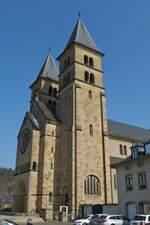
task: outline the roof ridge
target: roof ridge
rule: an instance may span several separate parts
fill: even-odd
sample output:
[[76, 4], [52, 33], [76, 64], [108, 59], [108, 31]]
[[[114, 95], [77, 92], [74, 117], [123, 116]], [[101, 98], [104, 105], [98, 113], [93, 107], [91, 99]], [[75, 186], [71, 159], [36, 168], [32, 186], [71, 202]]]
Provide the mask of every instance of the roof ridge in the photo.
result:
[[140, 127], [140, 126], [132, 124], [128, 124], [128, 123], [114, 120], [110, 119], [106, 119], [111, 122], [111, 121], [116, 123], [123, 124], [125, 125], [134, 127], [147, 130], [150, 130], [149, 128]]

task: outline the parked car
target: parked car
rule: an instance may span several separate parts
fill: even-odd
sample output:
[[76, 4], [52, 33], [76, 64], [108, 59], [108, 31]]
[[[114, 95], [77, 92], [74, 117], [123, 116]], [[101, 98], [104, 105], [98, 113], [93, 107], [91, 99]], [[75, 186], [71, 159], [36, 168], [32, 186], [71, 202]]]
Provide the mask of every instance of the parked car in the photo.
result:
[[105, 217], [109, 215], [107, 214], [94, 214], [94, 215], [91, 219], [90, 218], [89, 225], [101, 225], [101, 220], [102, 222], [103, 218], [107, 218]]
[[127, 217], [120, 215], [106, 215], [108, 216], [103, 216], [103, 217], [100, 222], [101, 222], [101, 225], [130, 225], [130, 221]]
[[143, 214], [134, 216], [133, 220], [131, 220], [130, 225], [150, 225], [150, 215], [143, 215], [145, 214], [141, 215]]
[[1, 223], [0, 224], [3, 225], [19, 225], [13, 221], [5, 219], [4, 218], [1, 222], [0, 220]]
[[87, 217], [80, 219], [78, 219], [74, 221], [74, 225], [85, 225], [90, 224], [88, 225], [97, 224], [103, 216], [106, 216], [106, 214], [90, 214], [92, 215], [88, 215]]
[[89, 215], [85, 217], [80, 219], [74, 220], [74, 225], [84, 225], [89, 224], [89, 223], [91, 219], [94, 215], [92, 214], [90, 215]]

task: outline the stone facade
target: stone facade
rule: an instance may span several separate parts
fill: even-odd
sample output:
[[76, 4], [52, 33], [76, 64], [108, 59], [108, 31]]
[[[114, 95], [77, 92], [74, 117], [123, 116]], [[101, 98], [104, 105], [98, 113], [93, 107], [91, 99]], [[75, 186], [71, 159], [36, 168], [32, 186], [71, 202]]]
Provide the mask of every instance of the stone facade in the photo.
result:
[[[32, 91], [30, 110], [26, 114], [18, 136], [18, 143], [16, 165], [16, 189], [14, 210], [30, 214], [38, 212], [42, 217], [53, 219], [58, 213], [61, 206], [68, 206], [68, 212], [72, 218], [88, 213], [88, 206], [100, 212], [102, 204], [112, 204], [118, 202], [117, 196], [116, 173], [115, 169], [110, 167], [112, 157], [126, 158], [130, 153], [130, 146], [136, 142], [136, 137], [131, 137], [125, 134], [115, 133], [114, 124], [123, 128], [123, 124], [108, 122], [106, 108], [106, 98], [103, 80], [102, 58], [103, 54], [92, 48], [94, 45], [90, 38], [87, 37], [89, 48], [83, 43], [72, 42], [59, 57], [60, 67], [59, 82], [55, 76], [55, 70], [52, 57], [49, 55], [44, 64], [40, 73], [34, 83], [30, 87]], [[76, 32], [81, 32], [85, 35], [86, 29], [78, 22], [78, 28]], [[126, 152], [120, 152], [120, 146], [126, 146]]]
[[[149, 148], [150, 144], [149, 143], [144, 146], [146, 147], [138, 146], [133, 146], [135, 152], [136, 151], [137, 152], [136, 157], [133, 155], [133, 151], [131, 156], [126, 159], [112, 165], [117, 170], [118, 189], [119, 209], [120, 213], [125, 215], [129, 217], [131, 219], [137, 214], [150, 214], [150, 176], [149, 172], [150, 168], [150, 161]], [[141, 155], [141, 150], [143, 147], [143, 151]], [[148, 153], [147, 150], [147, 145], [148, 147]]]

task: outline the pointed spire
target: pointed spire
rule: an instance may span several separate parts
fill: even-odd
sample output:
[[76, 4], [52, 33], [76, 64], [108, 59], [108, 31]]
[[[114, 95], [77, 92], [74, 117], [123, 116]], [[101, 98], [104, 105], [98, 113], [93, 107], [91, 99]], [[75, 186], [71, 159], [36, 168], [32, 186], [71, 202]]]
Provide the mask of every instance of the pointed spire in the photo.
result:
[[74, 42], [78, 43], [84, 46], [99, 52], [99, 50], [96, 45], [87, 29], [80, 17], [81, 13], [79, 13], [78, 18], [78, 20], [73, 31], [69, 40], [66, 47], [67, 47], [73, 43]]
[[38, 78], [42, 77], [51, 79], [57, 81], [58, 81], [58, 71], [54, 60], [50, 52], [51, 50], [51, 48], [49, 48], [49, 53], [40, 71], [38, 75]]

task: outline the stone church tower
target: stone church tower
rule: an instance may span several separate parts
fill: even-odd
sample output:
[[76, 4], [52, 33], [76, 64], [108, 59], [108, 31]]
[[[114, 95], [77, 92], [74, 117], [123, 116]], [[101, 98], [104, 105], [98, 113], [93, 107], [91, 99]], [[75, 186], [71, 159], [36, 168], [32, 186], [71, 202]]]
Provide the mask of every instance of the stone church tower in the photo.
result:
[[[97, 47], [80, 17], [64, 50], [58, 58], [60, 65], [59, 75], [54, 60], [50, 53], [47, 57], [36, 79], [30, 87], [32, 91], [30, 105], [30, 110], [26, 114], [18, 135], [18, 142], [16, 164], [16, 189], [14, 210], [31, 214], [38, 213], [44, 218], [52, 218], [58, 214], [61, 206], [67, 206], [69, 214], [74, 218], [80, 215], [85, 215], [92, 212], [101, 212], [101, 206], [104, 204], [117, 203], [117, 196], [115, 170], [110, 168], [111, 162], [111, 157], [119, 157], [123, 158], [130, 154], [128, 150], [131, 145], [138, 139], [133, 126], [126, 127], [127, 125], [113, 121], [107, 120], [106, 113], [106, 97], [104, 91], [102, 61], [103, 55]], [[124, 146], [124, 152], [118, 151], [119, 146]]]

